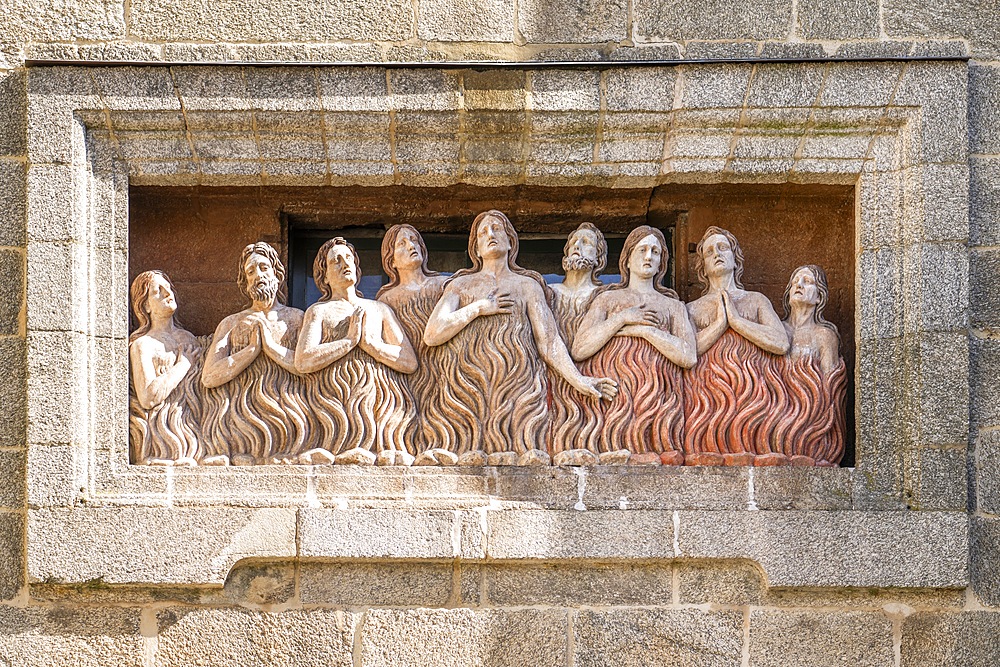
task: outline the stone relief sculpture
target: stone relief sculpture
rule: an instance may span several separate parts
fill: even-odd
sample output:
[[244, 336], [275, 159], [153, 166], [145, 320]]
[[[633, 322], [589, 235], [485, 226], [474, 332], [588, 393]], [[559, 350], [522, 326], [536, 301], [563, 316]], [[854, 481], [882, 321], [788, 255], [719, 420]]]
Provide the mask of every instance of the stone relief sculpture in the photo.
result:
[[[607, 244], [602, 232], [592, 223], [584, 222], [569, 235], [563, 250], [562, 268], [565, 272], [563, 282], [550, 285], [552, 310], [562, 337], [568, 348], [572, 346], [576, 333], [586, 311], [586, 306], [602, 284], [598, 277], [607, 263]], [[578, 445], [580, 430], [584, 422], [577, 392], [557, 373], [549, 373], [551, 417], [551, 433], [550, 450], [557, 464], [578, 464], [597, 463], [594, 450]]]
[[492, 209], [477, 216], [471, 227], [468, 249], [474, 267], [457, 272], [448, 283], [425, 328], [424, 343], [430, 346], [447, 345], [442, 358], [442, 377], [437, 386], [444, 395], [439, 403], [465, 438], [441, 445], [460, 455], [460, 463], [479, 464], [549, 463], [550, 455], [543, 449], [548, 433], [547, 378], [546, 365], [567, 380], [577, 391], [596, 398], [613, 398], [617, 390], [613, 379], [582, 376], [572, 361], [547, 302], [546, 287], [540, 275], [517, 265], [518, 237], [506, 215]]
[[251, 305], [221, 321], [212, 337], [197, 338], [177, 324], [174, 286], [161, 270], [137, 275], [129, 293], [138, 326], [129, 339], [131, 462], [150, 465], [352, 464], [407, 465], [590, 465], [594, 464], [687, 465], [838, 465], [845, 450], [847, 373], [836, 328], [823, 317], [830, 295], [824, 270], [812, 264], [794, 270], [783, 295], [785, 318], [780, 320], [765, 295], [742, 288], [743, 253], [733, 234], [711, 226], [697, 245], [696, 268], [706, 293], [685, 307], [664, 283], [670, 252], [661, 230], [640, 225], [627, 236], [619, 262], [620, 282], [602, 287], [598, 277], [608, 258], [602, 232], [586, 222], [569, 235], [564, 251], [565, 280], [549, 289], [538, 274], [517, 265], [518, 236], [505, 214], [492, 209], [475, 217], [467, 246], [473, 266], [447, 278], [427, 269], [427, 249], [419, 232], [410, 225], [393, 225], [382, 242], [382, 260], [389, 281], [371, 301], [356, 291], [361, 272], [355, 247], [339, 236], [324, 243], [312, 268], [322, 298], [305, 312], [283, 305], [280, 292], [286, 272], [275, 249], [265, 243], [249, 244], [241, 254], [237, 282]]
[[322, 295], [319, 301], [307, 309], [295, 353], [294, 363], [298, 372], [310, 375], [307, 387], [309, 402], [319, 419], [324, 448], [337, 455], [338, 462], [388, 465], [401, 464], [408, 465], [413, 462], [412, 433], [416, 424], [416, 408], [403, 374], [413, 373], [418, 366], [414, 351], [392, 309], [386, 304], [360, 297], [355, 289], [361, 275], [355, 247], [338, 236], [322, 244], [314, 263], [314, 279]]
[[177, 324], [174, 317], [177, 307], [173, 286], [165, 273], [154, 270], [141, 273], [133, 281], [130, 291], [132, 309], [139, 326], [129, 338], [130, 380], [130, 434], [133, 463], [152, 465], [196, 465], [202, 457], [199, 429], [201, 402], [197, 392], [198, 375], [202, 364], [203, 346], [195, 336]]
[[581, 369], [585, 374], [613, 376], [619, 384], [618, 396], [604, 406], [591, 402], [585, 408], [593, 425], [586, 428], [586, 446], [600, 453], [602, 461], [631, 459], [631, 463], [679, 465], [685, 461], [682, 451], [684, 422], [682, 369], [694, 367], [697, 357], [695, 333], [684, 306], [673, 291], [663, 285], [669, 254], [663, 232], [648, 226], [639, 226], [626, 238], [620, 261], [621, 281], [598, 294], [589, 305], [572, 347], [573, 358], [583, 362]]
[[428, 253], [423, 238], [415, 228], [407, 224], [397, 224], [388, 229], [381, 245], [383, 269], [390, 281], [379, 290], [376, 299], [391, 307], [397, 316], [408, 340], [412, 343], [417, 359], [416, 370], [406, 378], [418, 408], [417, 450], [421, 452], [415, 461], [417, 465], [452, 465], [457, 463], [457, 455], [437, 444], [457, 441], [459, 436], [444, 406], [431, 404], [441, 399], [443, 393], [435, 390], [435, 384], [440, 381], [442, 348], [426, 346], [423, 341], [423, 333], [430, 315], [444, 291], [446, 277], [428, 269]]
[[773, 406], [783, 401], [778, 359], [789, 350], [788, 334], [768, 299], [762, 294], [744, 289], [741, 280], [744, 258], [736, 237], [726, 230], [713, 226], [707, 229], [697, 246], [696, 266], [705, 294], [687, 306], [697, 333], [698, 364], [685, 376], [685, 462], [697, 465], [749, 465], [780, 464], [787, 460], [782, 452], [770, 450], [774, 420]]
[[833, 466], [840, 462], [844, 452], [846, 384], [846, 366], [839, 352], [840, 338], [836, 328], [822, 316], [830, 296], [825, 271], [817, 265], [804, 265], [793, 271], [783, 297], [785, 316], [783, 322], [790, 341], [790, 351], [782, 361], [781, 370], [785, 391], [786, 404], [778, 407], [781, 417], [776, 426], [774, 440], [784, 445], [784, 452], [793, 465]]
[[282, 304], [279, 295], [285, 276], [285, 270], [274, 248], [264, 242], [245, 246], [240, 259], [237, 283], [250, 302], [249, 307], [222, 320], [215, 331], [201, 376], [202, 384], [207, 388], [204, 427], [213, 456], [229, 455], [233, 465], [261, 463], [295, 462], [308, 450], [313, 412], [306, 402], [300, 383], [292, 379], [299, 373], [294, 364], [294, 350], [303, 319], [302, 311]]

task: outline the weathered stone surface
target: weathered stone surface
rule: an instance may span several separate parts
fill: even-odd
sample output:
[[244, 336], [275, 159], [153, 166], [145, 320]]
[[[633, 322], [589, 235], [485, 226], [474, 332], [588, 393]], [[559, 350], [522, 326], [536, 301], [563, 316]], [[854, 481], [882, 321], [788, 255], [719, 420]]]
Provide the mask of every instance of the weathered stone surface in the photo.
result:
[[919, 349], [908, 350], [914, 357], [919, 353], [921, 374], [919, 431], [922, 443], [932, 445], [965, 445], [968, 440], [968, 426], [967, 419], [969, 403], [968, 389], [965, 380], [969, 375], [969, 340], [963, 331], [952, 333], [930, 333], [921, 335]]
[[420, 3], [420, 16], [417, 32], [421, 39], [446, 42], [462, 41], [473, 42], [510, 42], [514, 41], [515, 5], [504, 0], [489, 0], [485, 2], [465, 3], [448, 0], [425, 0]]
[[20, 330], [20, 324], [25, 286], [25, 263], [24, 254], [18, 250], [8, 249], [0, 249], [0, 335], [5, 336], [17, 335]]
[[920, 143], [910, 148], [919, 149], [919, 155], [907, 156], [925, 163], [962, 163], [968, 158], [968, 77], [967, 66], [961, 62], [927, 61], [907, 64], [893, 98], [895, 105], [920, 105], [919, 123]]
[[26, 410], [26, 374], [25, 341], [20, 338], [11, 337], [9, 338], [0, 338], [0, 366], [6, 369], [7, 375], [5, 381], [0, 384], [0, 435], [0, 447], [22, 447], [25, 442]]
[[345, 510], [307, 509], [299, 510], [298, 527], [299, 551], [301, 557], [336, 558], [430, 559], [462, 557], [475, 558], [482, 556], [482, 537], [478, 514], [460, 511], [355, 509]]
[[[24, 585], [25, 581], [24, 554], [24, 521], [22, 513], [0, 512], [0, 553], [4, 553], [5, 557], [0, 562], [0, 600], [10, 600], [16, 596]], [[2, 635], [4, 626], [0, 623], [0, 655], [2, 655], [3, 642]]]
[[316, 604], [342, 607], [397, 606], [440, 607], [446, 605], [452, 597], [454, 566], [450, 563], [423, 563], [401, 562], [375, 563], [319, 563], [305, 561], [300, 566], [299, 596], [302, 603], [307, 605]]
[[5, 219], [4, 225], [0, 226], [0, 246], [23, 246], [26, 240], [26, 172], [25, 165], [19, 161], [9, 160], [0, 160], [0, 206], [0, 210], [4, 211]]
[[287, 603], [295, 597], [296, 573], [292, 563], [255, 563], [251, 561], [239, 564], [231, 571], [224, 585], [223, 596], [226, 600], [243, 605], [263, 606]]
[[348, 667], [352, 665], [352, 645], [357, 616], [348, 612], [321, 609], [284, 611], [276, 613], [256, 612], [237, 609], [205, 609], [170, 608], [157, 611], [158, 637], [154, 666], [159, 667], [182, 667], [205, 664], [221, 667], [302, 667], [313, 665], [329, 665], [333, 667]]
[[982, 431], [977, 438], [975, 449], [975, 466], [977, 499], [976, 508], [981, 512], [1000, 515], [1000, 431], [996, 430]]
[[972, 337], [970, 339], [970, 390], [971, 422], [974, 426], [993, 426], [1000, 425], [1000, 384], [995, 379], [1000, 376], [1000, 339]]
[[970, 63], [969, 70], [969, 149], [971, 153], [990, 154], [1000, 153], [1000, 67]]
[[997, 657], [1000, 653], [1000, 614], [994, 612], [976, 611], [968, 611], [958, 614], [945, 614], [923, 613], [908, 617], [903, 622], [900, 667], [930, 667], [940, 665], [952, 667], [989, 667], [996, 664]]
[[244, 42], [265, 41], [330, 41], [345, 39], [364, 41], [401, 40], [413, 36], [415, 18], [412, 4], [402, 0], [392, 0], [374, 7], [350, 0], [326, 4], [318, 8], [314, 3], [304, 2], [271, 3], [259, 0], [228, 0], [209, 6], [191, 0], [139, 0], [131, 6], [128, 22], [129, 35], [143, 39], [181, 42], [188, 41]]
[[798, 24], [798, 33], [805, 39], [843, 40], [848, 39], [875, 38], [879, 36], [879, 4], [877, 0], [837, 0], [833, 2], [825, 2], [821, 0], [800, 0], [797, 7]]
[[458, 609], [440, 610], [368, 610], [361, 626], [361, 664], [367, 667], [387, 667], [399, 665], [438, 667], [482, 667], [521, 666], [527, 658], [533, 664], [557, 667], [567, 664], [567, 616], [565, 611], [528, 609], [515, 611]]
[[811, 107], [815, 102], [823, 80], [823, 73], [815, 67], [807, 64], [796, 65], [788, 64], [762, 64], [757, 67], [747, 99], [747, 107]]
[[599, 73], [576, 70], [538, 70], [530, 73], [531, 85], [532, 109], [542, 111], [559, 111], [598, 110], [600, 106], [600, 77]]
[[[201, 584], [222, 584], [235, 563], [244, 558], [277, 558], [295, 556], [295, 511], [282, 509], [200, 508], [196, 509], [139, 507], [40, 509], [28, 512], [28, 576], [31, 581], [82, 582], [100, 578], [104, 583]], [[76, 535], [74, 540], [65, 540], [67, 534]]]
[[914, 3], [907, 0], [883, 0], [883, 23], [886, 34], [891, 37], [965, 38], [971, 43], [973, 56], [993, 60], [1000, 52], [1000, 19], [992, 10], [988, 0], [977, 0], [969, 3], [964, 0], [943, 0], [939, 2]]
[[4, 119], [0, 126], [0, 155], [20, 156], [26, 154], [26, 113], [27, 109], [26, 86], [26, 79], [24, 71], [9, 71], [0, 75], [0, 119]]
[[737, 606], [762, 604], [766, 590], [766, 582], [760, 569], [749, 561], [714, 561], [679, 561], [675, 566], [676, 570], [679, 600], [682, 604], [713, 604]]
[[1000, 226], [995, 223], [1000, 218], [1000, 158], [978, 158], [974, 157], [969, 159], [970, 170], [969, 191], [969, 239], [971, 245], [1000, 245]]
[[978, 249], [972, 248], [969, 254], [969, 295], [970, 317], [972, 326], [981, 327], [1000, 327], [1000, 296], [997, 292], [996, 287], [1000, 282], [1000, 250], [994, 249]]
[[615, 609], [607, 611], [580, 611], [574, 619], [574, 664], [583, 667], [596, 667], [600, 665], [679, 665], [686, 667], [738, 667], [741, 663], [741, 648], [743, 641], [743, 614], [735, 611], [713, 612], [696, 609], [664, 610]]
[[892, 621], [883, 614], [875, 612], [849, 612], [837, 613], [813, 611], [752, 610], [751, 614], [750, 637], [750, 664], [756, 667], [782, 667], [786, 665], [809, 665], [813, 667], [831, 667], [850, 664], [860, 667], [887, 667], [894, 664], [893, 633]]
[[519, 31], [529, 43], [583, 43], [621, 41], [627, 36], [628, 4], [625, 0], [585, 0], [581, 2], [574, 0], [524, 0], [519, 3], [517, 20]]
[[692, 65], [682, 67], [683, 79], [682, 105], [691, 109], [730, 107], [739, 108], [743, 106], [750, 80], [752, 68], [744, 64], [728, 65]]
[[[655, 468], [615, 467], [604, 467], [586, 471], [584, 478], [582, 503], [589, 509], [700, 509], [713, 510], [746, 508], [749, 500], [748, 470], [744, 468], [676, 467], [663, 466]], [[575, 499], [581, 489], [573, 488]]]
[[819, 104], [830, 106], [880, 106], [886, 104], [892, 96], [903, 69], [902, 63], [840, 63], [829, 70]]
[[[27, 391], [30, 398], [27, 402], [27, 441], [35, 443], [78, 443], [83, 437], [82, 426], [78, 417], [84, 399], [77, 387], [77, 379], [75, 375], [86, 356], [85, 340], [82, 334], [58, 332], [30, 332], [27, 341]], [[53, 387], [62, 388], [53, 392]]]
[[483, 568], [488, 603], [499, 606], [524, 606], [547, 605], [557, 606], [654, 605], [669, 605], [672, 601], [672, 568], [670, 564], [631, 565], [590, 563], [582, 564], [556, 564], [524, 565], [519, 564], [487, 566]]
[[964, 513], [868, 512], [683, 512], [679, 513], [680, 528], [678, 536], [679, 556], [690, 558], [740, 558], [753, 560], [763, 568], [771, 586], [844, 586], [961, 588], [967, 584], [968, 519]]
[[853, 471], [848, 468], [773, 467], [775, 468], [756, 468], [752, 470], [754, 492], [753, 501], [759, 510], [847, 510], [852, 509]]
[[985, 605], [1000, 609], [1000, 518], [972, 517], [971, 522], [971, 537], [970, 560], [971, 586], [979, 600]]
[[717, 40], [738, 39], [760, 40], [785, 38], [789, 35], [792, 4], [790, 0], [777, 0], [726, 2], [713, 1], [693, 5], [675, 0], [638, 0], [634, 6], [635, 34], [641, 39], [651, 41], [683, 41], [695, 39]]
[[0, 607], [0, 655], [6, 664], [24, 667], [49, 667], [55, 665], [72, 665], [80, 667], [105, 667], [109, 665], [124, 667], [139, 667], [143, 665], [143, 650], [144, 640], [140, 633], [140, 614], [138, 609], [115, 607], [71, 609], [67, 608], [24, 608]]
[[673, 552], [673, 529], [669, 512], [641, 511], [620, 512], [602, 511], [572, 511], [508, 510], [504, 511], [489, 511], [487, 515], [488, 527], [487, 550], [489, 558], [496, 560], [586, 558], [636, 559], [669, 557]]
[[967, 462], [968, 456], [966, 448], [962, 447], [942, 449], [930, 448], [922, 448], [916, 452], [907, 454], [912, 470], [906, 472], [915, 478], [909, 503], [915, 509], [926, 511], [958, 511], [966, 509], [968, 504], [967, 491], [968, 487], [967, 474]]
[[5, 509], [19, 510], [24, 508], [25, 503], [26, 465], [26, 455], [24, 451], [0, 451], [0, 508]]

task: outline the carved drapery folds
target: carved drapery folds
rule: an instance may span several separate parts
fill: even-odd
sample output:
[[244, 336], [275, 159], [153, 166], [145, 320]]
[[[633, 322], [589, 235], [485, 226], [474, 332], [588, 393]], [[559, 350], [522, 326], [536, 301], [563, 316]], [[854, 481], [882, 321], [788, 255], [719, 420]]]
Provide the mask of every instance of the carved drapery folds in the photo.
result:
[[339, 236], [323, 245], [314, 262], [314, 279], [323, 296], [305, 312], [282, 304], [285, 270], [274, 248], [262, 242], [245, 247], [236, 278], [249, 307], [222, 320], [211, 338], [198, 339], [177, 323], [174, 290], [165, 273], [150, 270], [137, 276], [130, 290], [137, 328], [130, 338], [130, 430], [132, 463], [153, 465], [351, 464], [414, 465], [837, 465], [844, 453], [847, 373], [836, 328], [822, 316], [829, 296], [826, 274], [818, 265], [802, 265], [791, 274], [783, 299], [783, 320], [764, 295], [742, 288], [743, 253], [733, 233], [711, 226], [697, 245], [696, 266], [703, 296], [686, 305], [663, 283], [670, 253], [662, 232], [644, 225], [629, 233], [619, 260], [620, 282], [604, 286], [598, 277], [607, 262], [607, 245], [598, 227], [586, 222], [569, 235], [563, 254], [564, 281], [550, 286], [536, 273], [518, 265], [518, 234], [503, 212], [492, 210], [478, 215], [471, 226], [468, 249], [473, 266], [448, 277], [428, 270], [428, 250], [419, 232], [409, 224], [392, 226], [383, 239], [381, 260], [389, 281], [371, 301], [356, 291], [361, 272], [354, 246]]

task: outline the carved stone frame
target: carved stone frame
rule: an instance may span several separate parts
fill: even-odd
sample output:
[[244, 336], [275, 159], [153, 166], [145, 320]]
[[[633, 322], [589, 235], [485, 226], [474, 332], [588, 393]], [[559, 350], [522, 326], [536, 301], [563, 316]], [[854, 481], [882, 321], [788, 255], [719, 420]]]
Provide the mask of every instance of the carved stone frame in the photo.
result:
[[[29, 581], [220, 585], [235, 562], [247, 558], [467, 559], [472, 560], [570, 559], [749, 558], [758, 563], [773, 586], [963, 587], [967, 584], [966, 448], [968, 437], [968, 186], [965, 63], [941, 62], [710, 64], [646, 67], [617, 64], [588, 69], [532, 69], [497, 72], [339, 67], [32, 67], [28, 77], [27, 253]], [[782, 182], [856, 183], [857, 464], [855, 469], [543, 469], [360, 469], [343, 466], [167, 469], [127, 465], [127, 274], [128, 184], [267, 185], [271, 184], [556, 185], [646, 186], [672, 182]], [[281, 153], [298, 140], [296, 160]]]

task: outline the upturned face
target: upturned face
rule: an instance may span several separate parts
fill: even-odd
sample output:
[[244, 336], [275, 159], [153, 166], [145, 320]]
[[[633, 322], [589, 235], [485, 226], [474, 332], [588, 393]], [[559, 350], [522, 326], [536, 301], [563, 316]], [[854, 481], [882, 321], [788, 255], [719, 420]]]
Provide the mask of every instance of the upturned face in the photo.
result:
[[641, 239], [632, 250], [629, 257], [629, 269], [631, 276], [647, 279], [653, 278], [659, 269], [664, 258], [664, 251], [655, 235], [649, 234]]
[[789, 295], [789, 302], [794, 304], [809, 305], [813, 306], [818, 305], [820, 300], [819, 289], [814, 275], [812, 271], [803, 267], [794, 273], [790, 282], [792, 286]]
[[327, 256], [326, 277], [327, 283], [334, 288], [341, 288], [355, 285], [357, 281], [357, 264], [353, 253], [350, 248], [345, 245], [334, 245], [328, 252]]
[[146, 309], [152, 317], [163, 316], [172, 316], [176, 311], [177, 307], [174, 292], [167, 280], [159, 275], [154, 275], [150, 281], [147, 290], [147, 300]]
[[571, 238], [567, 252], [566, 257], [571, 260], [581, 260], [591, 265], [596, 265], [598, 249], [598, 240], [596, 234], [588, 229], [583, 229], [574, 232]]
[[394, 265], [397, 270], [418, 268], [422, 265], [424, 258], [419, 243], [415, 234], [408, 229], [404, 229], [397, 235], [393, 249], [393, 259]]
[[481, 258], [489, 258], [506, 257], [511, 247], [511, 242], [509, 238], [503, 221], [493, 216], [482, 219], [476, 232], [477, 250]]
[[706, 274], [710, 276], [724, 275], [735, 271], [735, 258], [733, 249], [727, 237], [721, 234], [714, 234], [705, 240], [702, 247], [702, 257]]

